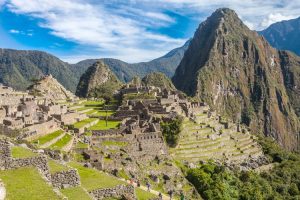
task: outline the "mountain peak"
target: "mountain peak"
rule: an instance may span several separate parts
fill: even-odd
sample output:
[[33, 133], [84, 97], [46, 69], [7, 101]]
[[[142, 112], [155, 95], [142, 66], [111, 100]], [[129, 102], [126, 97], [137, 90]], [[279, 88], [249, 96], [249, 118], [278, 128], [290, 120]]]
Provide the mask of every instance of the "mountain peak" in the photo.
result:
[[[300, 123], [296, 115], [293, 107], [296, 103], [293, 99], [293, 94], [286, 89], [283, 76], [287, 72], [281, 70], [289, 63], [297, 63], [292, 57], [286, 55], [291, 61], [284, 61], [281, 57], [285, 56], [272, 47], [261, 37], [256, 32], [252, 31], [240, 20], [235, 12], [229, 9], [222, 8], [215, 11], [205, 22], [201, 23], [192, 40], [189, 47], [175, 73], [173, 80], [175, 86], [189, 95], [197, 97], [203, 101], [208, 103], [212, 108], [233, 119], [247, 124], [253, 131], [264, 133], [277, 139], [279, 143], [288, 148], [293, 149], [300, 146], [296, 141], [296, 134], [300, 128]], [[292, 68], [297, 69], [297, 64]]]
[[101, 97], [106, 99], [110, 99], [115, 91], [115, 90], [121, 86], [121, 82], [119, 81], [115, 75], [103, 61], [98, 61], [88, 68], [86, 72], [82, 75], [78, 84], [76, 92], [76, 95], [80, 97]]

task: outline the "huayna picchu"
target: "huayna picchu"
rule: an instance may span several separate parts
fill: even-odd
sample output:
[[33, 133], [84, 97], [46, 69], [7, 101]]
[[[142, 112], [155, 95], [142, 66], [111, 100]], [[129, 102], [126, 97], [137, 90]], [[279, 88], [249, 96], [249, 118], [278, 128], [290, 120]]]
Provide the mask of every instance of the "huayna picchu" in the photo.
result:
[[[32, 25], [35, 17], [44, 16], [39, 28], [58, 29], [48, 33], [56, 35], [44, 43], [55, 42], [50, 49], [63, 48], [83, 54], [93, 52], [94, 47], [104, 55], [112, 54], [109, 58], [89, 59], [72, 65], [61, 61], [49, 54], [37, 51], [23, 51], [0, 49], [0, 200], [38, 200], [43, 199], [60, 200], [233, 200], [276, 200], [282, 199], [293, 200], [300, 199], [300, 78], [300, 57], [290, 52], [273, 48], [259, 33], [248, 28], [233, 10], [221, 7], [200, 24], [193, 37], [182, 46], [171, 51], [164, 56], [150, 61], [131, 64], [112, 58], [114, 54], [123, 59], [124, 54], [134, 60], [153, 52], [153, 57], [167, 44], [185, 42], [179, 36], [191, 25], [180, 6], [188, 7], [190, 16], [195, 5], [199, 10], [198, 2], [175, 2], [141, 1], [137, 4], [124, 2], [116, 4], [112, 1], [101, 3], [62, 0], [58, 3], [40, 2], [36, 5], [34, 0], [29, 2], [3, 1], [4, 13], [12, 11], [21, 16], [17, 17], [24, 25], [21, 15], [30, 12]], [[21, 30], [10, 29], [9, 33], [22, 38], [30, 37], [37, 44], [44, 45], [34, 39], [45, 34], [29, 27]], [[174, 35], [166, 37], [163, 33], [171, 28]], [[59, 36], [67, 40], [69, 34], [74, 34], [69, 41], [56, 40]], [[248, 24], [252, 17], [241, 15], [242, 19], [246, 18]], [[260, 23], [265, 26], [274, 16]], [[68, 21], [68, 26], [59, 24]], [[202, 13], [193, 20], [203, 17]], [[78, 20], [80, 29], [76, 32]], [[22, 4], [22, 9], [16, 5]]]
[[299, 132], [300, 124], [297, 114], [299, 94], [298, 90], [300, 82], [297, 81], [300, 67], [299, 58], [291, 53], [286, 51], [279, 51], [271, 47], [265, 39], [254, 31], [252, 31], [241, 21], [233, 10], [227, 9], [218, 9], [204, 22], [200, 24], [172, 80], [177, 88], [185, 92], [189, 95], [194, 96], [209, 104], [213, 109], [237, 122], [240, 122], [248, 125], [254, 133], [260, 133], [274, 138], [283, 146], [288, 149], [299, 149], [300, 145]]

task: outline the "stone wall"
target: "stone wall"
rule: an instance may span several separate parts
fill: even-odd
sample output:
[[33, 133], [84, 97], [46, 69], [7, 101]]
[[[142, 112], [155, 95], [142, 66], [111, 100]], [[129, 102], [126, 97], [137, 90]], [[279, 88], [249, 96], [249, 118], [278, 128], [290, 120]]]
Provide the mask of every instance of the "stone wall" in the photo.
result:
[[6, 161], [6, 160], [11, 158], [11, 151], [9, 142], [6, 140], [0, 140], [0, 167], [4, 165]]
[[130, 199], [135, 200], [137, 199], [135, 195], [134, 187], [131, 185], [118, 185], [118, 186], [111, 188], [97, 189], [90, 192], [88, 193], [92, 196], [97, 200], [101, 200], [107, 198], [121, 198], [126, 197], [126, 199]]
[[47, 157], [44, 155], [40, 155], [35, 157], [25, 158], [13, 158], [11, 154], [11, 144], [6, 140], [0, 140], [0, 170], [18, 169], [18, 168], [31, 166], [36, 167], [41, 174], [47, 181], [51, 182], [54, 187], [59, 188], [63, 188], [74, 187], [80, 185], [80, 179], [77, 170], [73, 169], [66, 171], [57, 172], [53, 174], [50, 174]]
[[87, 124], [86, 124], [83, 126], [79, 128], [74, 128], [74, 132], [77, 133], [81, 134], [85, 132], [86, 129], [97, 124], [99, 122], [98, 118], [97, 120], [95, 120]]
[[33, 166], [37, 168], [43, 176], [50, 180], [51, 177], [50, 176], [49, 169], [46, 156], [36, 156], [38, 157], [26, 158], [22, 159], [18, 158], [9, 158], [5, 160], [2, 164], [1, 168], [5, 170], [12, 169], [17, 169], [22, 167]]
[[60, 129], [60, 127], [58, 123], [53, 119], [52, 120], [42, 123], [33, 125], [28, 127], [26, 127], [25, 131], [24, 129], [24, 133], [17, 139], [25, 139], [25, 138], [30, 141], [42, 136], [56, 131]]
[[79, 185], [80, 185], [80, 180], [79, 175], [77, 171], [78, 170], [70, 169], [72, 170], [64, 171], [57, 172], [51, 175], [51, 181], [53, 186], [57, 188], [63, 189], [64, 188], [75, 187]]

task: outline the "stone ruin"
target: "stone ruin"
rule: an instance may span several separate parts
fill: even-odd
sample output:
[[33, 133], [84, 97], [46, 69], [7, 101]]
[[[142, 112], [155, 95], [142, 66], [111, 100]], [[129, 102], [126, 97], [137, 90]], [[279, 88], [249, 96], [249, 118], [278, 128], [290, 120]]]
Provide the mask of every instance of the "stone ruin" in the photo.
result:
[[53, 187], [60, 188], [76, 187], [76, 186], [80, 185], [80, 179], [77, 170], [72, 169], [55, 173], [53, 174], [50, 173], [47, 158], [45, 155], [39, 155], [35, 157], [25, 158], [13, 158], [11, 154], [11, 148], [12, 144], [7, 140], [0, 140], [0, 170], [17, 169], [23, 167], [31, 166], [36, 167], [44, 179], [51, 183]]

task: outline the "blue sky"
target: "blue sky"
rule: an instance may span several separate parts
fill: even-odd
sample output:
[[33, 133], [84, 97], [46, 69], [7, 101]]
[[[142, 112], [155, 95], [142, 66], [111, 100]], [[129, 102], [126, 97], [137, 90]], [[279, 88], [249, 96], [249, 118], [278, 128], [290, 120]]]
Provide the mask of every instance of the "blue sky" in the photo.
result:
[[161, 56], [172, 49], [183, 45], [185, 41], [192, 37], [200, 22], [204, 21], [216, 8], [227, 7], [234, 9], [242, 20], [252, 29], [260, 30], [275, 22], [295, 18], [300, 15], [300, 0], [263, 0], [250, 0], [246, 1], [236, 0], [133, 0], [0, 0], [0, 48], [27, 49], [33, 49], [45, 51], [55, 55], [65, 61], [72, 63], [89, 58], [114, 57], [129, 62], [147, 61]]

